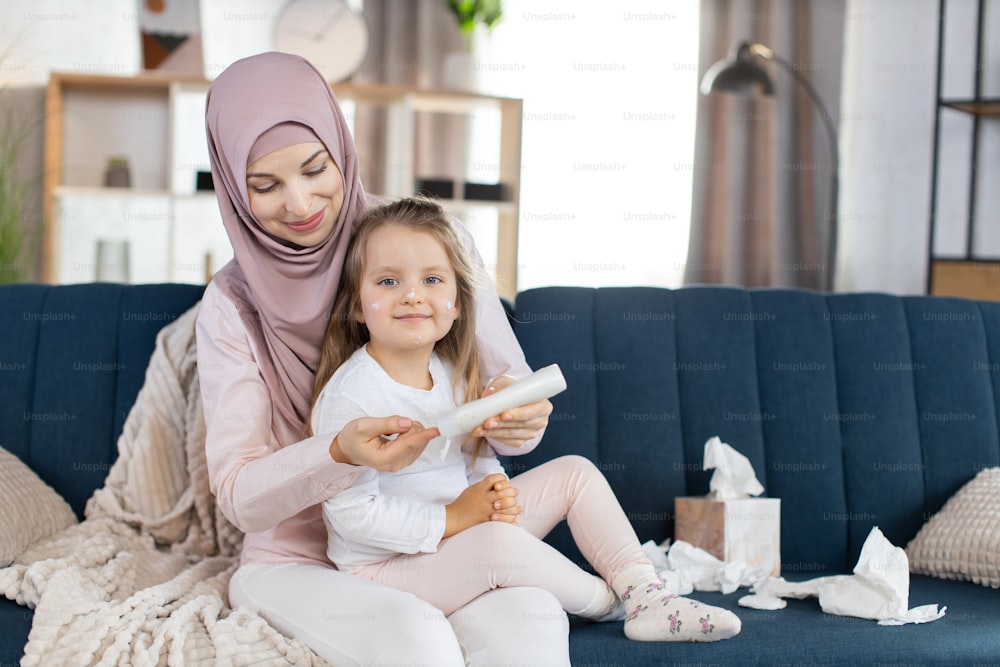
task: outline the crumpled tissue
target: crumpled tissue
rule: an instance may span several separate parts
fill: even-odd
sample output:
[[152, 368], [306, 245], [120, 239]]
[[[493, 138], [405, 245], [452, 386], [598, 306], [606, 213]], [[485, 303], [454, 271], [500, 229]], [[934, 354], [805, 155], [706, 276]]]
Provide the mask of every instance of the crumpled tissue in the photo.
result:
[[780, 609], [786, 606], [785, 598], [801, 599], [811, 596], [817, 597], [822, 610], [827, 613], [876, 620], [881, 625], [899, 625], [934, 621], [944, 616], [947, 608], [932, 604], [908, 609], [909, 577], [908, 560], [904, 550], [892, 545], [877, 526], [872, 528], [865, 542], [852, 575], [837, 575], [817, 578], [801, 582], [789, 582], [780, 577], [769, 577], [758, 582], [752, 588], [752, 593], [737, 600], [740, 606], [758, 609]]
[[667, 556], [667, 552], [670, 547], [671, 540], [668, 538], [658, 546], [653, 540], [649, 540], [641, 545], [643, 551], [650, 560], [658, 574], [665, 584], [665, 589], [668, 593], [676, 595], [687, 595], [694, 590], [691, 582], [683, 577], [680, 572], [671, 571]]
[[763, 492], [764, 488], [757, 478], [749, 459], [722, 441], [717, 435], [707, 441], [705, 445], [703, 466], [705, 470], [715, 469], [709, 484], [710, 496], [717, 500], [730, 500], [758, 496]]
[[686, 595], [695, 590], [702, 591], [720, 591], [726, 594], [732, 593], [741, 587], [748, 587], [768, 577], [768, 571], [752, 567], [744, 561], [735, 561], [727, 563], [718, 559], [710, 553], [685, 541], [674, 541], [671, 545], [669, 539], [658, 546], [651, 540], [642, 545], [643, 550], [650, 559], [669, 592], [676, 595]]

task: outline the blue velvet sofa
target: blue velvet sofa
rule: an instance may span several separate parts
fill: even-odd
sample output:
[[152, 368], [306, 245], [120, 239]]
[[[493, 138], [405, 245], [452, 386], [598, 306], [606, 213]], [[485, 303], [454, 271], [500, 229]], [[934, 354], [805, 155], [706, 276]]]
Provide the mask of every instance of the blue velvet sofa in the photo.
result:
[[[521, 293], [514, 304], [514, 328], [532, 367], [559, 362], [570, 388], [555, 398], [550, 427], [541, 448], [507, 463], [512, 475], [551, 457], [574, 452], [592, 459], [609, 478], [641, 539], [659, 542], [672, 535], [674, 497], [707, 493], [709, 474], [701, 469], [704, 441], [716, 434], [750, 458], [769, 496], [782, 498], [782, 573], [791, 580], [850, 572], [871, 526], [877, 525], [895, 545], [905, 546], [932, 513], [982, 468], [1000, 465], [1000, 304], [933, 297], [899, 297], [881, 294], [821, 294], [797, 290], [691, 287], [677, 290], [650, 288], [543, 288]], [[15, 285], [0, 288], [0, 363], [0, 441], [64, 496], [78, 514], [115, 457], [115, 441], [140, 385], [157, 330], [198, 300], [202, 288], [186, 285], [104, 286]], [[966, 582], [911, 576], [910, 606], [932, 603], [948, 606], [947, 616], [930, 624], [883, 628], [873, 621], [823, 614], [815, 599], [793, 600], [781, 612], [738, 608], [738, 594], [694, 593], [694, 597], [735, 610], [743, 620], [743, 632], [732, 640], [711, 644], [645, 644], [626, 641], [619, 625], [572, 620], [570, 642], [574, 666], [618, 665], [1000, 664], [1000, 591]], [[18, 662], [31, 624], [31, 611], [0, 599], [0, 665]], [[580, 558], [563, 525], [549, 539], [573, 558]], [[80, 360], [112, 365], [114, 372], [73, 372]]]

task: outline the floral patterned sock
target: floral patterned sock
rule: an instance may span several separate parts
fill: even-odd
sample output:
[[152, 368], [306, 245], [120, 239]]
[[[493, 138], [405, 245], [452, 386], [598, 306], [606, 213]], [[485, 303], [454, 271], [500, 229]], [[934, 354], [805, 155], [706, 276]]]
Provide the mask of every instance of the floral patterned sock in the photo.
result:
[[735, 636], [741, 629], [741, 621], [736, 615], [725, 609], [699, 603], [693, 600], [670, 593], [651, 565], [637, 565], [629, 566], [615, 576], [611, 584], [624, 603], [626, 612], [624, 631], [628, 638], [637, 641], [680, 641], [703, 642], [717, 641]]

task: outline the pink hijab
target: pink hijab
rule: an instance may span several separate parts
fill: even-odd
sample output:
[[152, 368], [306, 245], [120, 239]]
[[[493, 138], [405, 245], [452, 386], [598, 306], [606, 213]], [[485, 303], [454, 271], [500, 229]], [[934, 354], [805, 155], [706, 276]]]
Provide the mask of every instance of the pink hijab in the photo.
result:
[[[366, 205], [354, 143], [338, 103], [320, 72], [302, 57], [272, 51], [237, 61], [220, 74], [209, 87], [206, 111], [206, 125], [212, 173], [221, 214], [235, 257], [214, 276], [213, 281], [235, 303], [256, 347], [261, 373], [277, 408], [290, 423], [302, 430], [307, 422], [315, 369], [319, 361], [320, 347], [336, 293], [349, 238]], [[325, 145], [344, 178], [344, 201], [336, 227], [328, 238], [314, 247], [299, 248], [283, 243], [265, 232], [251, 213], [246, 181], [248, 158], [261, 152], [254, 142], [277, 125], [299, 124], [299, 133], [270, 132], [262, 142], [276, 143], [273, 137], [314, 135]], [[282, 147], [268, 145], [265, 152]]]

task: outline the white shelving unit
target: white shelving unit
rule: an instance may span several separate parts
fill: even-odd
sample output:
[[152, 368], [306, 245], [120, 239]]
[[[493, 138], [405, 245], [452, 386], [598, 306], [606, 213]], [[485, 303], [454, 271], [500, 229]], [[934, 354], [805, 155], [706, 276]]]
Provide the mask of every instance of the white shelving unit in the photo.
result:
[[[99, 241], [128, 243], [129, 282], [204, 282], [231, 257], [231, 247], [219, 219], [215, 194], [195, 191], [195, 172], [209, 169], [204, 133], [204, 99], [209, 82], [147, 73], [135, 78], [54, 72], [48, 85], [46, 109], [43, 258], [43, 280], [54, 283], [89, 282], [97, 278], [97, 249]], [[502, 296], [512, 297], [516, 294], [522, 100], [448, 91], [423, 90], [399, 86], [347, 84], [334, 85], [336, 95], [345, 105], [368, 106], [387, 109], [383, 180], [385, 196], [413, 194], [417, 177], [414, 133], [416, 113], [479, 114], [499, 119], [499, 181], [505, 185], [505, 201], [445, 200], [441, 201], [468, 226]], [[105, 161], [114, 154], [128, 157], [132, 180], [131, 188], [103, 188]], [[462, 175], [454, 175], [460, 186]]]

